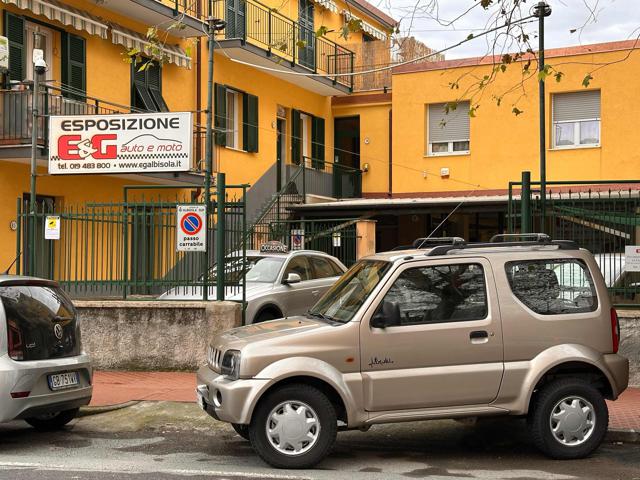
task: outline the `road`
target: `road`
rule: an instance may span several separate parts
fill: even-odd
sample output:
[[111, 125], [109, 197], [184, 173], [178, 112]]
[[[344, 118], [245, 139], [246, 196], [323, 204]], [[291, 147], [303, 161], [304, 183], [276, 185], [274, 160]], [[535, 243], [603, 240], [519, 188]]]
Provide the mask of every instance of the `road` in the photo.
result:
[[305, 479], [331, 480], [458, 479], [506, 480], [539, 479], [567, 480], [574, 479], [640, 479], [640, 445], [606, 443], [592, 458], [579, 461], [551, 461], [540, 455], [530, 444], [523, 421], [484, 421], [474, 425], [451, 421], [437, 421], [373, 427], [369, 432], [346, 432], [339, 434], [334, 453], [315, 470], [284, 471], [268, 468], [253, 452], [249, 444], [236, 435], [230, 428], [207, 417], [193, 404], [143, 402], [125, 409], [81, 418], [73, 422], [66, 431], [53, 433], [38, 433], [20, 421], [0, 426], [0, 479], [23, 480], [98, 480], [109, 479], [140, 480]]

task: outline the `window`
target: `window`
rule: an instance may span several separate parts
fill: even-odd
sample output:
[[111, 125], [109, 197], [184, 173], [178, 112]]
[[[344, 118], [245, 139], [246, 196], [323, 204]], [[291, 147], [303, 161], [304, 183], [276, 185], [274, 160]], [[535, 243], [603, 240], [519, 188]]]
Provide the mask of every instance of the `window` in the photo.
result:
[[435, 104], [431, 104], [427, 106], [427, 120], [428, 130], [427, 135], [428, 139], [427, 152], [428, 155], [446, 155], [468, 153], [470, 150], [470, 118], [468, 114], [471, 103], [467, 102], [459, 102], [456, 109], [446, 112], [445, 103]]
[[598, 146], [600, 142], [600, 90], [587, 91], [557, 94], [553, 95], [553, 148], [574, 148], [582, 146]]
[[307, 258], [301, 255], [293, 257], [289, 262], [284, 273], [284, 279], [286, 279], [290, 273], [296, 273], [301, 276], [302, 281], [310, 280], [312, 277], [311, 268], [307, 259]]
[[336, 265], [328, 259], [322, 257], [312, 256], [310, 258], [311, 264], [314, 270], [314, 278], [320, 279], [323, 278], [327, 278], [341, 275], [343, 273], [338, 270]]
[[140, 62], [134, 62], [132, 65], [133, 70], [132, 107], [149, 111], [164, 112], [168, 112], [169, 109], [162, 95], [162, 68], [158, 63], [145, 58]]
[[594, 311], [597, 307], [597, 296], [593, 281], [588, 269], [583, 261], [571, 259], [542, 260], [510, 262], [506, 264], [507, 277], [513, 293], [526, 307], [539, 314], [546, 315], [581, 313]]
[[385, 296], [383, 303], [387, 302], [395, 304], [400, 308], [401, 325], [414, 325], [419, 324], [479, 320], [486, 317], [488, 311], [484, 272], [482, 266], [478, 264], [456, 264], [449, 265], [412, 268], [402, 272]]
[[227, 130], [226, 135], [226, 146], [232, 148], [240, 148], [238, 135], [239, 129], [239, 122], [240, 124], [238, 103], [240, 94], [237, 92], [231, 90], [227, 90], [226, 93]]

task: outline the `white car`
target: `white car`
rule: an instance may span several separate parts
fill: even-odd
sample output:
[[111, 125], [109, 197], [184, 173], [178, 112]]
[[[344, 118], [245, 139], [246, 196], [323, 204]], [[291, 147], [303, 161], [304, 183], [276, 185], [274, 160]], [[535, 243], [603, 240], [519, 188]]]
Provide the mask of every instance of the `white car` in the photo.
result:
[[[346, 271], [346, 267], [336, 258], [320, 251], [304, 250], [278, 253], [271, 242], [259, 250], [247, 250], [246, 255], [246, 324], [257, 323], [289, 316], [304, 314], [338, 279]], [[160, 300], [194, 300], [203, 298], [202, 287], [186, 286], [177, 286], [160, 296]], [[233, 282], [233, 276], [239, 277], [242, 273], [242, 262], [240, 258], [226, 264], [227, 283]], [[225, 290], [225, 300], [242, 301], [242, 294], [238, 288], [228, 287]], [[209, 300], [216, 300], [216, 285], [210, 285], [208, 295]], [[215, 266], [211, 273], [211, 280], [215, 282]]]

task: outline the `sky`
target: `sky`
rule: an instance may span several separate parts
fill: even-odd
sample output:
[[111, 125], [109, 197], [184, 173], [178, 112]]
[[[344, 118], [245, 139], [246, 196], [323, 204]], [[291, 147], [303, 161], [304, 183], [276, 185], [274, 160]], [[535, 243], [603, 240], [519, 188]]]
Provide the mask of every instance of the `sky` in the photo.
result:
[[[640, 0], [547, 0], [552, 8], [552, 15], [546, 19], [545, 36], [545, 45], [549, 48], [587, 44], [635, 38], [640, 34]], [[429, 11], [425, 6], [437, 0], [369, 0], [374, 4], [397, 19], [401, 20], [401, 28], [403, 33], [409, 32], [430, 47], [437, 50], [456, 43], [464, 39], [471, 33], [479, 33], [484, 29], [491, 14], [479, 7], [475, 7], [451, 26], [442, 25], [435, 19], [433, 10]], [[456, 18], [480, 0], [438, 0], [438, 18], [442, 21]], [[461, 58], [487, 54], [487, 40], [477, 39], [445, 53], [447, 59]], [[532, 34], [537, 33], [537, 22], [524, 26]], [[523, 13], [528, 13], [530, 6], [538, 2], [530, 0], [524, 4]], [[590, 11], [596, 11], [595, 22]], [[413, 13], [417, 1], [418, 9]], [[579, 29], [571, 34], [571, 29]]]

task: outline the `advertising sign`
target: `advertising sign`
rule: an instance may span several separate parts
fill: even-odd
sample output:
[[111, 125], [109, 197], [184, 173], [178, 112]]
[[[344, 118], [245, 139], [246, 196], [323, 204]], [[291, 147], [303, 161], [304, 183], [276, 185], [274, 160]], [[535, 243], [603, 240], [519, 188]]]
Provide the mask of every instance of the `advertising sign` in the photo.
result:
[[8, 71], [9, 65], [9, 47], [8, 38], [0, 35], [0, 72], [4, 72]]
[[624, 269], [628, 272], [640, 272], [640, 246], [625, 246], [625, 265]]
[[44, 231], [45, 239], [50, 240], [60, 240], [60, 231], [61, 227], [60, 216], [45, 216], [45, 226]]
[[305, 233], [303, 229], [291, 229], [291, 250], [304, 250], [304, 235]]
[[204, 252], [206, 249], [206, 234], [207, 230], [206, 213], [206, 209], [205, 205], [177, 205], [177, 237], [176, 250], [179, 252]]
[[89, 174], [122, 173], [167, 172], [189, 171], [191, 165], [193, 129], [191, 112], [177, 112], [175, 113], [159, 113], [112, 115], [51, 116], [49, 130], [49, 174]]

